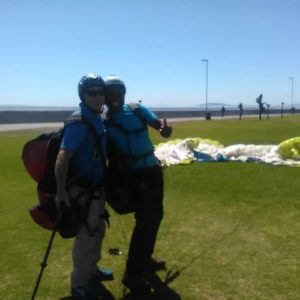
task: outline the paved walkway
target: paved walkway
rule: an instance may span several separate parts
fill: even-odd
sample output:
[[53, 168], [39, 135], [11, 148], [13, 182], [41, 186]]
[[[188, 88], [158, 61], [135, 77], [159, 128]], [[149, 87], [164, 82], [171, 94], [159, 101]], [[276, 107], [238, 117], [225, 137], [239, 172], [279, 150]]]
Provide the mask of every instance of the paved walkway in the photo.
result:
[[[0, 124], [0, 132], [15, 131], [25, 130], [36, 129], [43, 129], [50, 130], [48, 131], [54, 130], [63, 126], [63, 122], [54, 122], [50, 123], [31, 123], [9, 124]], [[191, 121], [205, 121], [205, 117], [195, 117], [191, 118], [171, 118], [166, 120], [170, 123], [178, 122]], [[224, 116], [224, 118], [223, 118], [219, 116], [214, 116], [213, 115], [212, 120], [229, 119], [236, 119], [240, 116], [236, 115], [234, 116]], [[256, 117], [258, 117], [258, 115], [244, 115], [243, 118]], [[279, 116], [276, 114], [277, 115], [273, 114], [269, 117], [275, 116]], [[265, 116], [262, 117], [265, 118]]]
[[55, 130], [55, 129], [63, 126], [63, 122], [59, 123], [29, 123], [11, 124], [0, 124], [0, 132], [13, 131], [25, 130], [36, 129], [44, 129], [42, 128], [49, 129], [47, 128], [51, 129]]

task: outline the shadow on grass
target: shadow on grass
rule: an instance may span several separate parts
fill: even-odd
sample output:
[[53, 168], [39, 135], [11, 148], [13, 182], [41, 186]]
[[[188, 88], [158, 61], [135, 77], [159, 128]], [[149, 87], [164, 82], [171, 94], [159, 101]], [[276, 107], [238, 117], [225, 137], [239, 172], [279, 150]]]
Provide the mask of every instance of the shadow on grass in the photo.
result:
[[141, 300], [139, 299], [148, 300], [181, 300], [181, 298], [179, 294], [175, 291], [171, 289], [168, 285], [177, 278], [180, 274], [180, 272], [178, 271], [167, 270], [165, 279], [161, 280], [155, 273], [149, 273], [147, 276], [147, 280], [150, 284], [153, 290], [153, 292], [146, 294], [141, 295], [141, 294], [130, 292], [126, 295], [126, 289], [124, 289], [123, 294], [123, 298], [122, 296], [121, 300]]
[[[115, 300], [115, 298], [111, 292], [101, 283], [97, 285], [97, 289], [99, 289], [104, 296], [103, 299], [108, 300]], [[67, 297], [60, 298], [60, 300], [72, 300], [72, 297], [70, 296], [65, 296]]]

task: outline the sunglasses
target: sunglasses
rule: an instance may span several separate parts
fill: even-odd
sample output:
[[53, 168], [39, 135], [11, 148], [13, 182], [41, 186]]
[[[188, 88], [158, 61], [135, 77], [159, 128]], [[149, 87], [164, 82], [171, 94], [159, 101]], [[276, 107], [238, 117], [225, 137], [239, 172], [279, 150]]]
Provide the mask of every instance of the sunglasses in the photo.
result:
[[86, 94], [90, 97], [95, 97], [99, 95], [100, 96], [104, 96], [105, 94], [106, 93], [102, 90], [89, 90], [91, 91], [86, 91]]

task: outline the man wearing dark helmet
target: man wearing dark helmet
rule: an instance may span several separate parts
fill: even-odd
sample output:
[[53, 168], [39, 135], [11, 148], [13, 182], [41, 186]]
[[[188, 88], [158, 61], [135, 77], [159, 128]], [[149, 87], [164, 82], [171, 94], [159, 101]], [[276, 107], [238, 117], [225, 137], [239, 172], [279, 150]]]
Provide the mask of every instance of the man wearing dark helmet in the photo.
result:
[[[75, 201], [78, 205], [84, 221], [75, 238], [72, 252], [73, 268], [71, 275], [71, 286], [72, 298], [80, 300], [94, 299], [98, 299], [101, 293], [94, 281], [103, 279], [103, 276], [112, 277], [111, 271], [98, 268], [97, 263], [100, 259], [101, 255], [101, 246], [105, 228], [105, 206], [103, 190], [106, 155], [106, 149], [105, 130], [100, 115], [105, 99], [105, 85], [103, 79], [99, 76], [95, 74], [89, 74], [82, 77], [78, 85], [78, 91], [81, 101], [79, 110], [74, 112], [70, 119], [76, 119], [76, 122], [69, 122], [64, 128], [64, 133], [59, 152], [56, 160], [55, 171], [57, 186], [56, 204], [58, 208], [69, 206]], [[71, 165], [72, 160], [72, 172], [76, 175], [69, 180], [67, 175]]]
[[125, 99], [126, 87], [123, 81], [116, 76], [110, 76], [105, 79], [106, 91], [106, 104], [108, 108], [108, 117], [105, 123], [107, 131], [108, 149], [112, 148], [114, 153], [119, 153], [112, 158], [112, 162], [123, 159], [129, 170], [128, 175], [131, 178], [130, 183], [134, 196], [135, 218], [136, 222], [131, 239], [125, 273], [122, 281], [124, 285], [133, 291], [144, 292], [150, 292], [150, 286], [146, 279], [145, 275], [147, 271], [155, 271], [165, 268], [165, 262], [156, 260], [152, 257], [156, 240], [156, 238], [163, 215], [163, 178], [162, 169], [153, 151], [153, 146], [149, 137], [147, 125], [159, 131], [162, 136], [166, 138], [171, 136], [172, 128], [167, 123], [165, 119], [162, 123], [151, 111], [141, 104], [136, 104], [136, 110], [132, 109], [131, 105], [125, 104]]

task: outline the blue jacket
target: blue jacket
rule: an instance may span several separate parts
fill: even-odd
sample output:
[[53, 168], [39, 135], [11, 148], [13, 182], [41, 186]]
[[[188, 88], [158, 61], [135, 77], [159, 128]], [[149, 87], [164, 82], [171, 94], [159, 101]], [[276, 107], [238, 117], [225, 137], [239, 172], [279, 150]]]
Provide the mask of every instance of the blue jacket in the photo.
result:
[[[72, 160], [76, 177], [78, 176], [82, 177], [92, 184], [99, 185], [103, 185], [105, 167], [106, 153], [106, 149], [105, 130], [100, 116], [95, 115], [83, 101], [80, 105], [80, 110], [73, 113], [72, 116], [82, 116], [89, 124], [85, 122], [71, 122], [65, 126], [62, 142], [60, 148], [69, 151], [74, 152]], [[90, 127], [94, 127], [94, 130]]]

